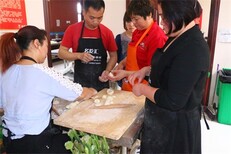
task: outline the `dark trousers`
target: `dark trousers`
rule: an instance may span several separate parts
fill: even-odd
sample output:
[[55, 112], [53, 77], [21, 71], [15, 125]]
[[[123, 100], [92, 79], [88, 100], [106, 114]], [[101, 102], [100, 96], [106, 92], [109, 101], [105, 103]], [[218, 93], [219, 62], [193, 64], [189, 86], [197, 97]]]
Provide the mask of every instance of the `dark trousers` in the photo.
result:
[[48, 126], [41, 134], [37, 135], [26, 135], [22, 138], [18, 139], [12, 139], [5, 137], [3, 139], [4, 145], [6, 149], [6, 154], [13, 153], [58, 153], [62, 153], [62, 154], [66, 153], [70, 153], [71, 152], [66, 150], [64, 145], [66, 141], [70, 140], [70, 138], [66, 135], [68, 134], [62, 134], [60, 130], [56, 128]]

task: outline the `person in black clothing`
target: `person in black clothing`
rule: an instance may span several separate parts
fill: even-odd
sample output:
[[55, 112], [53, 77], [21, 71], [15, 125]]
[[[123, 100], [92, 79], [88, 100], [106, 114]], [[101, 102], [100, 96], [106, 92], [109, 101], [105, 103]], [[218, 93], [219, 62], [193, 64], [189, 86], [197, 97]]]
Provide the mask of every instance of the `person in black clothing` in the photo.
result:
[[[129, 76], [128, 80], [133, 86], [133, 93], [137, 96], [146, 95], [144, 124], [141, 139], [141, 153], [201, 153], [201, 129], [200, 122], [201, 114], [200, 110], [203, 93], [209, 66], [209, 48], [198, 26], [196, 26], [194, 20], [196, 16], [195, 10], [196, 0], [158, 0], [158, 12], [161, 17], [161, 24], [165, 32], [169, 37], [163, 48], [157, 50], [153, 56], [151, 67], [146, 67]], [[149, 80], [149, 86], [139, 82], [147, 75], [150, 75]], [[138, 83], [134, 81], [138, 78]]]
[[[105, 9], [105, 4], [104, 0], [84, 0], [84, 4], [83, 13], [84, 20], [70, 25], [68, 27], [65, 31], [58, 53], [59, 58], [64, 59], [70, 61], [75, 61], [74, 70], [74, 82], [80, 84], [85, 87], [91, 87], [99, 91], [105, 88], [109, 88], [109, 83], [108, 78], [109, 74], [116, 64], [117, 60], [117, 48], [114, 36], [111, 30], [101, 23], [102, 22]], [[69, 49], [72, 49], [72, 52], [69, 52]]]

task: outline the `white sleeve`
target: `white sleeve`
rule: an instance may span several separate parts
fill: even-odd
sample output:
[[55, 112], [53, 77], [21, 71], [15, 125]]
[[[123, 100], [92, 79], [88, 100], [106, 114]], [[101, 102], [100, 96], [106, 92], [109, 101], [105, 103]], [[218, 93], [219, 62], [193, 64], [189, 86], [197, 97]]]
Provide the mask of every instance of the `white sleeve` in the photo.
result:
[[72, 101], [74, 100], [82, 94], [83, 89], [81, 85], [70, 80], [59, 72], [53, 69], [46, 66], [40, 64], [36, 64], [35, 67], [41, 69], [43, 73], [44, 72], [47, 77], [44, 84], [47, 87], [45, 88], [40, 89], [43, 90], [47, 93], [49, 93], [54, 96], [62, 98], [66, 100]]

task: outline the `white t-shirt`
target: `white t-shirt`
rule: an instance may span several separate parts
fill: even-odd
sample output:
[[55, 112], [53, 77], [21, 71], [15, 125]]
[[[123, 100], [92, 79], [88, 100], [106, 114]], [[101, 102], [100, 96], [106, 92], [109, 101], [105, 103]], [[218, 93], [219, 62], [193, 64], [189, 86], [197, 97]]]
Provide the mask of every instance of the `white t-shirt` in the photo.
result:
[[[51, 103], [54, 97], [58, 97], [67, 100], [72, 101], [81, 95], [83, 89], [81, 85], [73, 82], [68, 79], [64, 77], [58, 72], [48, 67], [44, 66], [40, 64], [28, 65], [17, 65], [15, 64], [8, 69], [0, 78], [1, 88], [1, 93], [0, 108], [3, 108], [4, 112], [3, 120], [4, 120], [6, 124], [5, 127], [11, 130], [12, 133], [17, 134], [12, 139], [16, 138], [20, 138], [27, 134], [33, 135], [37, 135], [41, 133], [48, 125], [50, 120], [50, 111], [52, 103]], [[3, 131], [4, 135], [7, 136], [5, 132]]]

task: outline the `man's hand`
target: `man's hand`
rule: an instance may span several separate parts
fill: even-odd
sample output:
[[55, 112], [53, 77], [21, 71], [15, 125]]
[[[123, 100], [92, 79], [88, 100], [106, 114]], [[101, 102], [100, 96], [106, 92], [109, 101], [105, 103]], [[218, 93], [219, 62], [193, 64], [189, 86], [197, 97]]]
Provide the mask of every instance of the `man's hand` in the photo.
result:
[[108, 76], [108, 78], [109, 80], [115, 82], [113, 81], [118, 81], [128, 76], [128, 71], [124, 70], [113, 70], [110, 72], [114, 75], [112, 76]]
[[101, 75], [100, 77], [99, 75], [99, 80], [102, 82], [107, 82], [108, 80], [109, 71], [105, 70], [104, 70]]
[[94, 60], [94, 56], [88, 53], [84, 52], [80, 53], [78, 53], [78, 59], [82, 61], [83, 62], [87, 63]]

